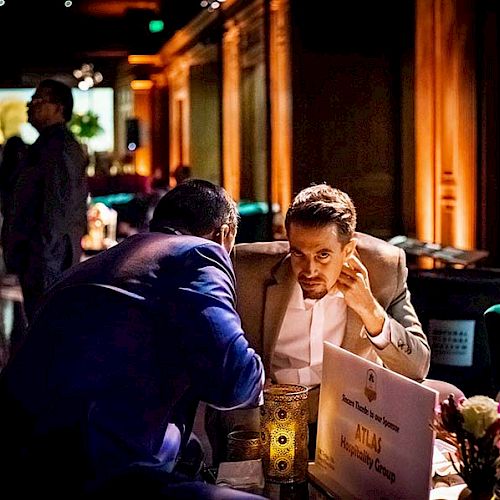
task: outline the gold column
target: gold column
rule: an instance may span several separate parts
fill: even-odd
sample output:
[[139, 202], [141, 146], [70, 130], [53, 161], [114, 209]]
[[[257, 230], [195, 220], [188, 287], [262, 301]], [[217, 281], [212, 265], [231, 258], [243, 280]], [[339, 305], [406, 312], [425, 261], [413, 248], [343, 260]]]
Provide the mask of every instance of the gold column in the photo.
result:
[[416, 5], [416, 61], [415, 90], [416, 176], [416, 210], [417, 238], [462, 248], [475, 248], [476, 218], [476, 94], [474, 68], [473, 25], [473, 12], [474, 4], [472, 0], [417, 0]]
[[228, 192], [237, 202], [240, 197], [240, 160], [241, 150], [240, 99], [240, 74], [239, 51], [240, 31], [236, 23], [231, 20], [226, 23], [223, 38], [223, 157], [223, 185]]
[[135, 164], [136, 172], [140, 175], [147, 176], [151, 175], [152, 146], [151, 135], [152, 114], [151, 111], [151, 89], [147, 89], [143, 90], [133, 90], [134, 102], [134, 115], [138, 118], [141, 128], [140, 146], [135, 150]]
[[272, 161], [272, 201], [279, 204], [284, 215], [291, 201], [291, 154], [292, 146], [291, 103], [291, 84], [290, 37], [289, 0], [271, 0], [270, 23], [270, 53], [271, 101]]
[[152, 109], [152, 135], [153, 139], [152, 156], [152, 174], [154, 178], [163, 178], [170, 172], [167, 172], [169, 162], [168, 159], [169, 146], [168, 127], [168, 104], [164, 96], [168, 96], [168, 81], [165, 72], [160, 72], [150, 76], [154, 83]]
[[170, 152], [170, 172], [171, 176], [178, 165], [189, 165], [190, 161], [190, 112], [189, 89], [189, 61], [181, 55], [172, 65], [168, 72], [168, 80], [170, 88], [169, 99], [169, 118]]
[[435, 195], [434, 189], [436, 182], [434, 175], [436, 170], [435, 163], [435, 119], [434, 96], [435, 92], [434, 83], [434, 13], [434, 0], [421, 0], [416, 2], [415, 79], [415, 137], [416, 213], [416, 227], [417, 237], [426, 241], [435, 241], [434, 227]]

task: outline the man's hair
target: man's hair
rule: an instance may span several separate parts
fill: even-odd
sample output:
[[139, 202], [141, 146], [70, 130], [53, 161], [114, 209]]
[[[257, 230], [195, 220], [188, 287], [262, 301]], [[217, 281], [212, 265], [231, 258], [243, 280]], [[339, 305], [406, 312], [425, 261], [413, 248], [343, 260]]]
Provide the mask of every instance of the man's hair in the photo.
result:
[[176, 180], [177, 184], [179, 184], [191, 178], [192, 174], [192, 170], [190, 166], [186, 165], [180, 165], [175, 169], [174, 174], [174, 176]]
[[304, 189], [297, 194], [293, 200], [286, 214], [285, 225], [288, 232], [292, 223], [303, 226], [319, 228], [333, 223], [337, 226], [338, 236], [340, 242], [344, 245], [352, 238], [356, 227], [356, 210], [349, 196], [344, 192], [338, 189], [325, 184], [317, 184]]
[[231, 228], [236, 229], [238, 221], [237, 207], [235, 203], [223, 188], [204, 180], [192, 179], [183, 182], [165, 194], [160, 200], [154, 211], [153, 217], [150, 223], [150, 231], [163, 231], [171, 229], [197, 236], [204, 236], [219, 228], [224, 224], [228, 224]]
[[66, 122], [71, 121], [74, 103], [71, 88], [67, 85], [59, 80], [51, 79], [44, 79], [39, 83], [38, 88], [43, 88], [49, 90], [51, 102], [63, 105], [63, 115]]

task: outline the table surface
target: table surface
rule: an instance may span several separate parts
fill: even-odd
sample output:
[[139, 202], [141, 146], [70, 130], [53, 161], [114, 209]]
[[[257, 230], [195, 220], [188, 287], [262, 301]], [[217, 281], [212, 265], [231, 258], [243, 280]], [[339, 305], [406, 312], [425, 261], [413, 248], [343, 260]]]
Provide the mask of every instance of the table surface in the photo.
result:
[[334, 495], [326, 492], [323, 488], [308, 477], [307, 480], [301, 483], [282, 484], [270, 483], [266, 483], [264, 491], [260, 494], [272, 500], [340, 500], [340, 497]]
[[[320, 485], [313, 477], [308, 474], [306, 481], [295, 483], [278, 483], [266, 482], [265, 486], [263, 490], [250, 490], [250, 492], [260, 495], [271, 500], [342, 500], [342, 496], [333, 492], [329, 492]], [[441, 477], [436, 476], [433, 480], [434, 489], [430, 491], [430, 500], [458, 500], [460, 494], [465, 485], [460, 477], [455, 474], [450, 474], [449, 476]]]
[[[325, 490], [315, 481], [309, 477], [304, 483], [286, 484], [278, 484], [266, 483], [264, 491], [258, 493], [270, 500], [343, 500], [340, 496], [330, 493]], [[458, 500], [461, 492], [465, 487], [462, 480], [458, 476], [454, 475], [448, 480], [435, 483], [435, 488], [431, 490], [429, 500]]]

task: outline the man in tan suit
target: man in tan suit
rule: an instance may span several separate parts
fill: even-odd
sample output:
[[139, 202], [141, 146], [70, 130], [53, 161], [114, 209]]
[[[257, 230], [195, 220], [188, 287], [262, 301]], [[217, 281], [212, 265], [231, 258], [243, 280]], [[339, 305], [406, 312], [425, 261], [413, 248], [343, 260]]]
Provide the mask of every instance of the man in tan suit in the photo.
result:
[[[310, 387], [310, 422], [316, 421], [324, 339], [410, 378], [421, 381], [428, 373], [430, 361], [430, 348], [411, 302], [406, 282], [407, 271], [404, 251], [379, 239], [355, 231], [356, 210], [348, 195], [323, 183], [306, 188], [295, 197], [286, 215], [287, 242], [241, 244], [236, 247], [235, 268], [237, 283], [238, 309], [249, 344], [262, 356], [269, 383], [299, 383]], [[234, 428], [259, 425], [256, 413], [252, 422], [248, 414], [237, 412], [222, 422], [222, 435]], [[224, 456], [211, 436], [215, 459]], [[207, 422], [210, 429], [216, 419], [209, 410]]]
[[[428, 373], [430, 358], [429, 346], [411, 302], [406, 283], [405, 255], [401, 249], [366, 234], [355, 233], [356, 245], [354, 255], [365, 267], [372, 295], [376, 302], [386, 311], [391, 334], [390, 343], [384, 348], [377, 348], [355, 307], [347, 305], [347, 314], [344, 337], [340, 345], [347, 350], [415, 380], [423, 380]], [[262, 353], [266, 374], [273, 380], [272, 359], [289, 302], [297, 282], [293, 271], [288, 242], [237, 244], [235, 257], [238, 288], [238, 311], [242, 320], [243, 329], [249, 342], [258, 352]]]

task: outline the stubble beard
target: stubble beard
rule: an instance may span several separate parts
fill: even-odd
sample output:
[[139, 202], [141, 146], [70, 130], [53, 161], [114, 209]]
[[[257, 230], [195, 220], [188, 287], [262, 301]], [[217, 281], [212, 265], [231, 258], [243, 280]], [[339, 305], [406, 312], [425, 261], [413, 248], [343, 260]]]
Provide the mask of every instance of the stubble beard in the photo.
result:
[[307, 289], [302, 288], [302, 285], [300, 285], [303, 293], [303, 298], [305, 299], [309, 299], [318, 300], [324, 297], [327, 293], [327, 292], [326, 288], [314, 289], [313, 290]]

